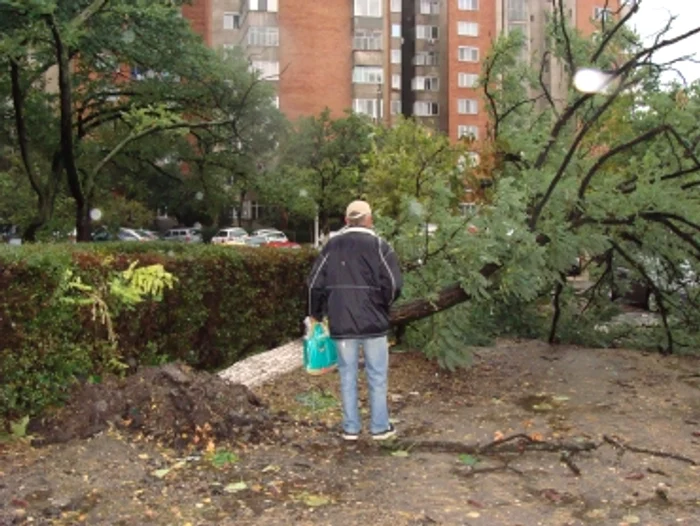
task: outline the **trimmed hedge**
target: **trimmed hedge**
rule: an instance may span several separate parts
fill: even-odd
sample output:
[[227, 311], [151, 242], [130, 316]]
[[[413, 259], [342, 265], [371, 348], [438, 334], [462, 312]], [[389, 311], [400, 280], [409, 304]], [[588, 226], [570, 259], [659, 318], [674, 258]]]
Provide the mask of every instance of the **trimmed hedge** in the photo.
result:
[[107, 370], [115, 357], [104, 327], [99, 320], [93, 320], [91, 309], [56, 301], [57, 287], [66, 270], [70, 269], [88, 284], [97, 283], [111, 272], [125, 269], [135, 260], [142, 265], [161, 264], [178, 279], [175, 287], [164, 294], [162, 301], [147, 301], [114, 317], [114, 328], [118, 336], [119, 360], [132, 365], [180, 360], [199, 368], [214, 369], [229, 365], [248, 354], [277, 346], [301, 334], [306, 305], [305, 280], [315, 256], [313, 251], [158, 243], [110, 243], [91, 245], [43, 245], [20, 247], [0, 247], [0, 420], [38, 411], [46, 405], [59, 401], [75, 378], [93, 378]]

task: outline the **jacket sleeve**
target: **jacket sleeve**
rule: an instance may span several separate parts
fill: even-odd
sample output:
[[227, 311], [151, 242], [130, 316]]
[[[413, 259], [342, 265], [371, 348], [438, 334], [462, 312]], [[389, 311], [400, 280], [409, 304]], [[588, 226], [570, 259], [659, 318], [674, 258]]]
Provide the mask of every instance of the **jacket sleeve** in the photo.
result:
[[326, 245], [314, 264], [307, 280], [307, 285], [309, 290], [308, 301], [308, 305], [309, 315], [317, 320], [321, 320], [327, 313], [327, 293], [326, 289], [327, 281], [327, 275], [328, 245]]
[[400, 297], [403, 286], [403, 278], [401, 272], [397, 255], [390, 245], [381, 239], [379, 248], [380, 252], [382, 281], [383, 294], [389, 305], [395, 301]]

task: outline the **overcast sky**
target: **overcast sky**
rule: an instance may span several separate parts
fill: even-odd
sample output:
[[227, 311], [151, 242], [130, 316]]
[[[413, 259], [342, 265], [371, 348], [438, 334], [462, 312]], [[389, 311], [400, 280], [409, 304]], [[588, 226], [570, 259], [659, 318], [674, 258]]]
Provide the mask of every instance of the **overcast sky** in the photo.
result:
[[[656, 33], [664, 27], [667, 20], [674, 15], [678, 16], [668, 36], [672, 37], [688, 31], [700, 25], [700, 0], [640, 0], [640, 11], [630, 21], [640, 35], [652, 41]], [[656, 56], [656, 62], [670, 60], [681, 56], [700, 52], [700, 33], [680, 43], [671, 46]], [[700, 79], [700, 64], [686, 62], [677, 66], [688, 82]], [[671, 80], [672, 76], [665, 80]]]

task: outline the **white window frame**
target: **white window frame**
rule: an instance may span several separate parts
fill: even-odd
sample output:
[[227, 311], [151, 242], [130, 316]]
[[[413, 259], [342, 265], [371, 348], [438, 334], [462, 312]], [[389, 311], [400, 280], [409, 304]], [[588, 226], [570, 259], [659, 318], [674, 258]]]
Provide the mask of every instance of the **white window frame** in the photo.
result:
[[370, 66], [355, 66], [353, 69], [353, 83], [362, 84], [383, 84], [384, 76], [383, 77], [384, 71], [382, 67]]
[[414, 104], [414, 115], [421, 117], [430, 117], [439, 116], [439, 103], [434, 101], [416, 101]]
[[248, 46], [257, 47], [279, 47], [279, 28], [275, 26], [249, 26], [246, 37], [246, 42]]
[[457, 21], [457, 31], [458, 35], [463, 36], [474, 37], [478, 37], [479, 33], [479, 27], [478, 23], [474, 22], [464, 21]]
[[354, 0], [354, 17], [361, 17], [382, 18], [382, 6], [383, 0]]
[[391, 34], [392, 38], [401, 38], [401, 24], [392, 24], [391, 27]]
[[383, 100], [376, 98], [370, 98], [366, 99], [353, 99], [353, 111], [356, 113], [370, 116], [371, 118], [378, 119], [383, 116]]
[[229, 30], [236, 30], [240, 28], [240, 13], [236, 12], [225, 12], [223, 15], [223, 29], [228, 31]]
[[401, 75], [399, 74], [393, 74], [392, 77], [392, 84], [391, 82], [392, 89], [399, 90], [401, 89]]
[[391, 115], [398, 115], [402, 113], [401, 110], [401, 100], [391, 100], [391, 108], [390, 106]]
[[279, 80], [279, 61], [252, 61], [251, 66], [252, 70], [259, 72], [260, 76], [262, 80]]
[[458, 114], [463, 115], [478, 115], [478, 101], [475, 99], [458, 99]]
[[434, 25], [425, 25], [418, 24], [416, 27], [416, 39], [421, 40], [435, 41], [439, 39], [439, 27]]
[[417, 76], [412, 79], [412, 89], [415, 91], [439, 91], [439, 77], [432, 75], [434, 76]]
[[394, 13], [401, 13], [402, 11], [402, 0], [391, 0], [390, 7], [391, 12]]
[[414, 57], [413, 64], [417, 66], [439, 66], [439, 52], [418, 52]]
[[479, 8], [479, 0], [458, 0], [458, 10], [463, 11], [477, 11]]
[[392, 49], [391, 52], [391, 63], [394, 64], [401, 64], [402, 53], [400, 49]]
[[479, 130], [478, 126], [470, 125], [457, 125], [457, 135], [458, 139], [471, 136], [474, 140], [478, 140], [479, 136]]
[[420, 0], [420, 5], [419, 10], [420, 14], [425, 15], [438, 15], [440, 12], [440, 5], [439, 1], [435, 0]]
[[259, 0], [249, 0], [248, 5], [250, 11], [258, 11], [259, 9]]
[[593, 18], [597, 21], [604, 20], [602, 21], [608, 22], [612, 20], [613, 13], [611, 9], [599, 6], [595, 6], [594, 9]]
[[473, 88], [478, 87], [479, 75], [474, 73], [458, 72], [458, 87], [463, 88]]
[[279, 7], [278, 4], [278, 0], [267, 0], [267, 11], [270, 12], [278, 12]]
[[360, 28], [356, 28], [353, 40], [353, 45], [355, 50], [380, 51], [383, 49], [383, 35], [381, 30], [377, 30]]
[[458, 61], [463, 62], [479, 62], [479, 48], [471, 46], [458, 46]]

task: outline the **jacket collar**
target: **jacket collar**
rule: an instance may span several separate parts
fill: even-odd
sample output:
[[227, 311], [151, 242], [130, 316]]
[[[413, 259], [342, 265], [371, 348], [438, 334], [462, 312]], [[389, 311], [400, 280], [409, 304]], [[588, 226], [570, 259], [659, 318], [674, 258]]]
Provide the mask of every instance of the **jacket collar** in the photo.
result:
[[350, 233], [359, 233], [371, 235], [377, 238], [377, 234], [372, 229], [364, 227], [344, 227], [340, 233], [342, 235]]

